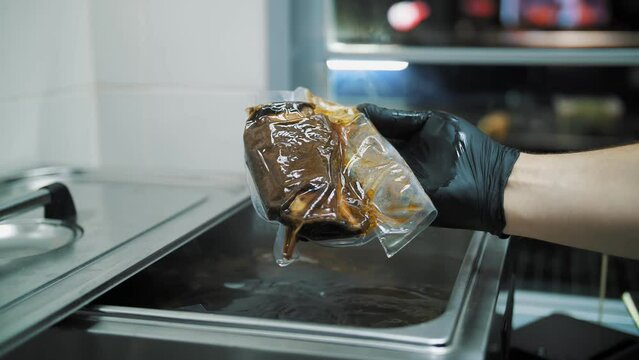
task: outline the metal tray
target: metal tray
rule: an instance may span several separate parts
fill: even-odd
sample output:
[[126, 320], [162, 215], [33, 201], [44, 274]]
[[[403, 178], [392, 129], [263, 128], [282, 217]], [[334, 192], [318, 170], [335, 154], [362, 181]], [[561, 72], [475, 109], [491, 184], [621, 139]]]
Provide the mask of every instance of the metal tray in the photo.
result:
[[[303, 260], [286, 268], [276, 267], [271, 254], [276, 227], [258, 218], [248, 203], [235, 214], [96, 300], [87, 311], [100, 316], [145, 318], [174, 323], [196, 324], [214, 327], [250, 329], [259, 333], [284, 333], [288, 335], [326, 337], [348, 342], [369, 341], [442, 346], [450, 342], [475, 273], [480, 251], [489, 235], [462, 230], [429, 228], [393, 258], [387, 259], [378, 243], [370, 243], [363, 247], [334, 249], [307, 243], [299, 244]], [[362, 315], [363, 310], [371, 313]]]

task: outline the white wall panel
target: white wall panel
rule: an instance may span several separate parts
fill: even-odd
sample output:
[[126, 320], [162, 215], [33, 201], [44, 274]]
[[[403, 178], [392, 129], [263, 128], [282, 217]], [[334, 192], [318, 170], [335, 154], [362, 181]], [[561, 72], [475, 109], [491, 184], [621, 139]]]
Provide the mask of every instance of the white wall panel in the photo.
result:
[[[92, 46], [88, 4], [86, 0], [60, 0], [56, 1], [42, 0], [0, 0], [0, 125], [0, 165], [14, 164], [20, 167], [32, 166], [36, 164], [49, 163], [77, 165], [97, 165], [97, 120], [94, 109], [93, 83], [94, 79]], [[55, 138], [63, 133], [65, 138]]]
[[121, 91], [104, 91], [100, 93], [99, 111], [103, 120], [101, 123], [102, 163], [105, 167], [146, 169], [164, 171], [186, 170], [234, 172], [243, 171], [243, 157], [242, 134], [246, 117], [245, 108], [255, 98], [249, 93], [220, 91], [202, 92], [183, 92], [168, 90], [164, 91], [135, 92]]
[[39, 95], [53, 91], [59, 91], [78, 85], [85, 85], [93, 81], [90, 35], [88, 20], [88, 7], [85, 0], [26, 0], [22, 1], [8, 0], [0, 0], [0, 98], [34, 95]]
[[223, 1], [195, 0], [171, 1], [143, 0], [94, 0], [91, 4], [95, 38], [97, 81], [109, 83], [160, 84], [164, 85], [217, 87], [232, 90], [262, 88], [266, 86], [266, 58], [265, 2], [261, 0]]
[[268, 56], [267, 5], [265, 0], [225, 1], [185, 0], [181, 1], [139, 0], [0, 0], [0, 138], [0, 165], [30, 166], [43, 163], [126, 168], [174, 170], [197, 169], [242, 172], [241, 130], [244, 119], [244, 108], [250, 104], [250, 93], [268, 87], [267, 62]]

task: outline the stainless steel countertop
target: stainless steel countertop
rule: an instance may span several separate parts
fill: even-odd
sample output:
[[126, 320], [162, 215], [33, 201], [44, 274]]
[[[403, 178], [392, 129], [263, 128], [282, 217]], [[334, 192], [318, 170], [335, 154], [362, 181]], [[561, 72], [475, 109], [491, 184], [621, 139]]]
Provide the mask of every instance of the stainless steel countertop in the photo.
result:
[[[46, 331], [17, 352], [18, 356], [42, 349], [59, 349], [74, 353], [72, 347], [86, 341], [93, 345], [92, 351], [106, 351], [115, 356], [137, 358], [170, 350], [180, 354], [191, 354], [188, 358], [203, 358], [221, 354], [228, 358], [255, 356], [266, 359], [272, 358], [427, 359], [476, 359], [485, 353], [508, 243], [491, 235], [481, 234], [477, 261], [473, 263], [471, 284], [461, 300], [463, 304], [451, 341], [445, 346], [415, 344], [362, 338], [355, 340], [334, 334], [322, 334], [274, 328], [254, 328], [249, 320], [242, 324], [241, 318], [233, 318], [234, 326], [226, 326], [218, 321], [211, 321], [200, 314], [166, 310], [139, 309], [106, 305], [79, 311], [54, 328]], [[117, 256], [99, 259], [86, 265], [82, 272], [75, 273], [48, 288], [46, 292], [32, 294], [23, 306], [25, 310], [39, 311], [37, 307], [52, 302], [60, 309], [55, 313], [35, 322], [38, 326], [23, 326], [20, 337], [13, 337], [10, 341], [23, 341], [129, 277], [179, 246], [189, 241], [242, 208], [248, 195], [244, 187], [244, 180], [231, 178], [220, 180], [218, 191], [209, 189], [210, 181], [195, 181], [195, 187], [205, 193], [206, 200], [188, 209], [188, 216], [173, 217], [170, 221], [157, 226], [113, 250]], [[153, 249], [153, 256], [143, 259], [136, 259], [126, 254], [133, 254]], [[65, 292], [69, 284], [79, 287], [73, 297]], [[5, 351], [18, 343], [4, 344]], [[124, 181], [115, 175], [110, 181]], [[133, 181], [131, 176], [127, 176], [125, 181]], [[103, 181], [110, 176], [101, 174]], [[20, 322], [16, 317], [10, 321]], [[227, 190], [219, 193], [220, 187]]]
[[[84, 230], [84, 235], [73, 243], [49, 253], [0, 263], [0, 354], [16, 346], [77, 309], [105, 291], [177, 247], [212, 221], [218, 219], [248, 196], [242, 177], [198, 179], [164, 177], [159, 179], [143, 174], [114, 173], [97, 171], [81, 171], [65, 169], [41, 169], [0, 179], [0, 199], [27, 192], [56, 181], [64, 182], [70, 189], [78, 210], [78, 223]], [[42, 217], [39, 212], [19, 215], [21, 219]], [[193, 186], [184, 186], [185, 181]]]

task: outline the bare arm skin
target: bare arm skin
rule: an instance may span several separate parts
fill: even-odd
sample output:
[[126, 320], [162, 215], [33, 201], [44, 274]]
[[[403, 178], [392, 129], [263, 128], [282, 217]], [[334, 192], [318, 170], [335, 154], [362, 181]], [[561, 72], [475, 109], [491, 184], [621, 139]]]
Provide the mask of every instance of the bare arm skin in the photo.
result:
[[552, 155], [534, 155], [522, 153], [514, 166], [504, 192], [504, 206], [506, 222], [504, 233], [529, 237], [569, 246], [591, 250], [624, 257], [639, 259], [639, 144], [587, 152]]

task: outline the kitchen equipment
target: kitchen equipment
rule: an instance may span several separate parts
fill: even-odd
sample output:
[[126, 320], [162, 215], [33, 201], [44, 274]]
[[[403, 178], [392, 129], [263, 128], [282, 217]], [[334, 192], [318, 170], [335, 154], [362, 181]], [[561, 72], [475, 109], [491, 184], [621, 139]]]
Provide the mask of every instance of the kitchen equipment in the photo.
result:
[[625, 360], [636, 359], [639, 355], [639, 337], [635, 336], [603, 326], [577, 319], [561, 314], [551, 314], [519, 328], [513, 332], [513, 354], [516, 359], [616, 359]]
[[622, 299], [630, 315], [635, 323], [638, 329], [639, 327], [639, 313], [638, 309], [639, 301], [639, 292], [633, 291], [627, 291], [622, 294]]
[[[6, 355], [8, 360], [53, 354], [57, 357], [78, 358], [137, 358], [173, 354], [196, 359], [223, 355], [228, 357], [295, 358], [339, 357], [344, 358], [473, 358], [502, 347], [508, 323], [495, 313], [498, 294], [510, 299], [503, 270], [508, 242], [483, 233], [445, 229], [431, 229], [409, 245], [407, 251], [389, 260], [374, 245], [348, 249], [336, 249], [313, 246], [301, 261], [284, 270], [274, 265], [270, 248], [275, 229], [255, 216], [243, 184], [238, 178], [218, 176], [204, 181], [186, 177], [135, 177], [96, 172], [73, 174], [67, 181], [78, 206], [78, 220], [86, 234], [69, 248], [100, 239], [95, 224], [102, 224], [102, 231], [117, 224], [138, 225], [142, 220], [149, 229], [118, 246], [75, 273], [87, 281], [84, 292], [72, 288], [64, 306], [50, 292], [46, 298], [58, 304], [58, 309], [7, 340], [6, 329], [2, 329], [4, 350], [15, 347], [11, 341], [23, 341], [90, 301], [89, 305]], [[101, 221], [90, 220], [102, 198], [89, 198], [90, 189], [96, 187], [108, 192], [114, 208], [98, 207]], [[4, 305], [0, 313], [2, 324], [20, 323]], [[16, 181], [13, 186], [32, 187], [42, 178]], [[140, 191], [145, 193], [143, 207], [129, 196]], [[73, 282], [80, 289], [79, 278], [69, 275], [60, 286]], [[153, 201], [161, 193], [174, 195], [170, 201]], [[127, 192], [127, 201], [114, 195], [119, 191]], [[106, 223], [104, 214], [121, 217]], [[0, 277], [0, 289], [6, 285], [4, 271]], [[165, 207], [164, 218], [155, 212]], [[367, 314], [358, 313], [357, 308], [370, 310]], [[32, 301], [38, 294], [31, 294], [26, 298]], [[371, 298], [382, 307], [371, 306]], [[126, 232], [114, 237], [126, 239]]]
[[[75, 224], [76, 212], [72, 197], [67, 187], [60, 183], [53, 183], [31, 193], [20, 196], [0, 205], [0, 220], [5, 220], [0, 223], [0, 260], [14, 259], [46, 253], [66, 245], [80, 237], [83, 230]], [[44, 206], [44, 219], [25, 219], [6, 221], [6, 219], [39, 206]]]
[[255, 327], [267, 330], [289, 328], [307, 332], [355, 339], [359, 338], [413, 344], [444, 345], [449, 342], [471, 279], [473, 267], [482, 243], [487, 240], [484, 234], [463, 230], [438, 229], [426, 230], [416, 237], [407, 254], [387, 259], [382, 251], [373, 243], [366, 246], [346, 248], [331, 248], [309, 244], [303, 258], [289, 270], [274, 266], [271, 251], [271, 243], [277, 228], [261, 220], [249, 205], [228, 219], [95, 301], [96, 305], [111, 305], [150, 309], [179, 310], [196, 309], [204, 318], [216, 323], [218, 317], [207, 314], [250, 318]]
[[[75, 241], [45, 254], [0, 261], [0, 354], [22, 342], [70, 313], [104, 291], [179, 245], [183, 238], [210, 220], [215, 218], [247, 196], [242, 187], [221, 186], [203, 191], [197, 188], [186, 188], [173, 185], [167, 180], [163, 184], [151, 183], [142, 176], [119, 176], [68, 170], [40, 169], [0, 180], [0, 203], [9, 204], [4, 213], [27, 209], [28, 205], [41, 204], [49, 197], [56, 203], [57, 197], [39, 189], [57, 182], [63, 182], [73, 195], [77, 214], [77, 223], [84, 231], [84, 235]], [[4, 227], [5, 231], [26, 231], [32, 236], [61, 236], [65, 230], [51, 230], [51, 220], [42, 221], [40, 213], [28, 212], [11, 219], [12, 227]], [[206, 214], [190, 218], [184, 223], [176, 222], [169, 228], [165, 227], [159, 232], [152, 231], [181, 214], [192, 210], [206, 201], [208, 196], [214, 196], [215, 202]], [[54, 207], [45, 207], [45, 215], [55, 214]], [[37, 234], [45, 225], [46, 233]], [[78, 232], [80, 228], [68, 228], [72, 231]], [[32, 192], [26, 197], [20, 196]]]

